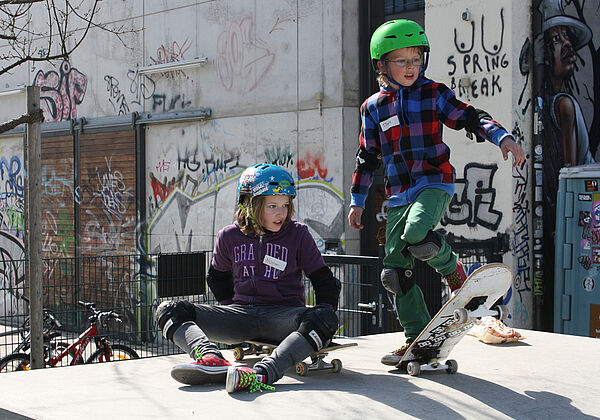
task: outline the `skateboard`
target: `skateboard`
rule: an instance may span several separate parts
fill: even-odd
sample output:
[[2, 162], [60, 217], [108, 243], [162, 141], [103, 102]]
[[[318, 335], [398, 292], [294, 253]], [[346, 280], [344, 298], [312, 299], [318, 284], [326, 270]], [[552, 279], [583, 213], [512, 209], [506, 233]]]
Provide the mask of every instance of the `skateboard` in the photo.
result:
[[[342, 366], [342, 362], [338, 359], [334, 359], [327, 363], [324, 359], [331, 351], [357, 346], [359, 343], [352, 343], [340, 344], [332, 342], [329, 346], [318, 351], [314, 352], [310, 355], [311, 363], [307, 363], [303, 361], [296, 364], [295, 371], [299, 376], [307, 376], [311, 372], [326, 370], [335, 373], [341, 372]], [[236, 346], [233, 351], [235, 360], [240, 361], [247, 355], [270, 355], [277, 346], [277, 344], [250, 340], [246, 342], [249, 347]]]
[[[474, 271], [465, 281], [463, 285], [449, 301], [441, 308], [407, 350], [403, 357], [395, 367], [405, 369], [410, 376], [417, 376], [422, 371], [431, 371], [444, 370], [449, 373], [456, 373], [458, 369], [458, 364], [455, 360], [447, 359], [454, 346], [460, 341], [478, 319], [485, 316], [493, 316], [499, 319], [504, 319], [508, 317], [508, 308], [503, 305], [493, 306], [510, 288], [512, 281], [512, 271], [505, 265], [497, 263], [492, 263], [483, 266]], [[444, 365], [440, 360], [445, 360]]]

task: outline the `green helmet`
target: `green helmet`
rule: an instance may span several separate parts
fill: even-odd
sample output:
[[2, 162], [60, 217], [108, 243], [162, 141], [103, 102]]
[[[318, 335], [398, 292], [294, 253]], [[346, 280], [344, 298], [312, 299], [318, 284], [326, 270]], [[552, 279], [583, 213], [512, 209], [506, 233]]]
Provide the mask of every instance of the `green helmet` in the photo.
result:
[[377, 71], [377, 62], [385, 54], [396, 49], [408, 47], [422, 47], [426, 53], [430, 50], [428, 39], [422, 27], [417, 23], [413, 21], [404, 19], [398, 19], [386, 22], [376, 29], [371, 38], [370, 47], [371, 60], [373, 68]]

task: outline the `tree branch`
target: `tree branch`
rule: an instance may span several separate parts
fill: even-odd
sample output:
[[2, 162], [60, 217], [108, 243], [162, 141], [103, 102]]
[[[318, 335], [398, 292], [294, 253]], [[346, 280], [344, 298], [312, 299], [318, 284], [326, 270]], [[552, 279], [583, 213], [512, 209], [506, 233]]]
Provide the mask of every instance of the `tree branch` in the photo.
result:
[[43, 122], [44, 120], [43, 112], [40, 108], [28, 114], [24, 114], [17, 118], [8, 121], [4, 123], [0, 124], [0, 133], [8, 131], [22, 124], [26, 123], [30, 123]]
[[0, 0], [0, 6], [7, 5], [14, 5], [31, 4], [41, 2], [46, 0]]

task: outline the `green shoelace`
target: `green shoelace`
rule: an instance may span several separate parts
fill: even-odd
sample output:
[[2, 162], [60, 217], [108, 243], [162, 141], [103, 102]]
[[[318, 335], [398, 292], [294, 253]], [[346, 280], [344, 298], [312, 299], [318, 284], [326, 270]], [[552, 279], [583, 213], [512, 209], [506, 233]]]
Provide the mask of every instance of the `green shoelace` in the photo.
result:
[[255, 373], [242, 372], [240, 376], [240, 388], [249, 388], [247, 392], [252, 393], [257, 391], [261, 391], [264, 389], [274, 391], [275, 387], [263, 383], [258, 380]]

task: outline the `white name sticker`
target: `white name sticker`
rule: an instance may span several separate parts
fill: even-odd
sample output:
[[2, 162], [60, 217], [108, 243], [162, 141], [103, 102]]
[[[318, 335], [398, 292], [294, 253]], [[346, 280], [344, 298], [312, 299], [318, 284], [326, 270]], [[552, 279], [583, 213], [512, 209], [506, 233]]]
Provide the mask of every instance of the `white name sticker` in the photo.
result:
[[263, 261], [263, 263], [278, 270], [283, 271], [284, 271], [287, 265], [287, 262], [268, 255], [266, 255]]
[[393, 116], [380, 123], [380, 128], [381, 126], [382, 131], [386, 131], [390, 128], [399, 125], [399, 120], [397, 116], [398, 115], [393, 115]]

